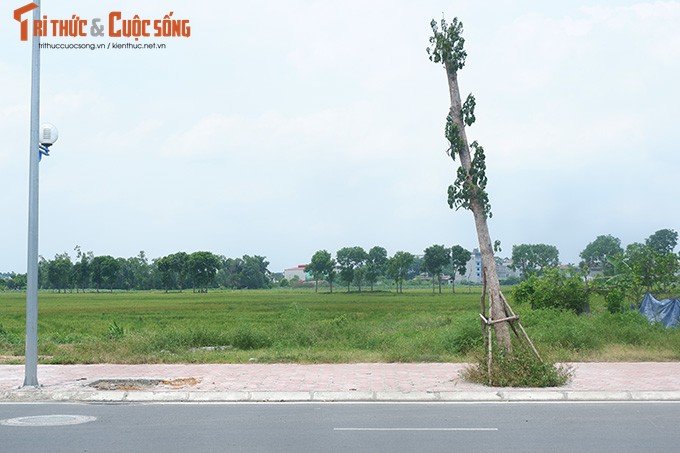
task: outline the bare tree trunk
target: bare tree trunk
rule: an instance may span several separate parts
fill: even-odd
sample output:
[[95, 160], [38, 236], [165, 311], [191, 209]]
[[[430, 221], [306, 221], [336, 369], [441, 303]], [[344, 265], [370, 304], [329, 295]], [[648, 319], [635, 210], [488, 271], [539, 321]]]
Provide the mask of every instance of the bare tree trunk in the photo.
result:
[[[490, 320], [502, 318], [505, 311], [501, 297], [500, 284], [495, 263], [492, 244], [488, 228], [486, 215], [478, 197], [473, 196], [470, 202], [470, 209], [473, 213], [478, 239], [482, 261], [483, 271], [486, 275], [487, 293], [489, 297], [490, 315]], [[450, 114], [453, 122], [458, 128], [459, 134], [464, 143], [459, 155], [461, 166], [469, 173], [471, 166], [471, 157], [462, 115], [462, 106], [456, 69], [447, 64], [446, 69], [451, 101]], [[496, 338], [500, 347], [507, 351], [511, 351], [512, 347], [508, 321], [493, 324]]]

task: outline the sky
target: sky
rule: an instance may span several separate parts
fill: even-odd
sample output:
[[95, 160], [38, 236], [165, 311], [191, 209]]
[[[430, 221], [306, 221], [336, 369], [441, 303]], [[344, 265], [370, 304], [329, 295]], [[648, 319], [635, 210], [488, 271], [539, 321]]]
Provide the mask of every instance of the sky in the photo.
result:
[[[513, 244], [544, 243], [558, 247], [562, 263], [578, 263], [580, 252], [599, 235], [612, 234], [626, 244], [641, 241], [661, 228], [680, 230], [680, 211], [675, 208], [680, 137], [677, 109], [680, 104], [680, 1], [411, 1], [403, 0], [285, 1], [59, 1], [43, 0], [42, 13], [51, 19], [108, 18], [110, 11], [120, 11], [123, 18], [161, 19], [172, 11], [174, 19], [190, 20], [189, 37], [43, 37], [42, 43], [165, 43], [165, 49], [43, 49], [41, 53], [41, 121], [56, 125], [60, 138], [40, 165], [40, 254], [48, 259], [78, 246], [97, 255], [162, 257], [170, 253], [206, 250], [228, 257], [266, 255], [273, 273], [307, 262], [316, 250], [335, 252], [344, 246], [385, 247], [390, 255], [401, 250], [419, 254], [431, 244], [478, 246], [471, 212], [449, 210], [446, 190], [455, 178], [456, 164], [447, 156], [444, 123], [448, 108], [448, 91], [444, 68], [429, 61], [426, 51], [432, 19], [458, 17], [463, 23], [468, 57], [459, 77], [462, 95], [475, 94], [477, 122], [467, 130], [468, 139], [478, 141], [486, 151], [489, 194], [493, 216], [488, 223], [493, 240], [501, 240], [503, 256], [510, 256]], [[28, 0], [0, 4], [0, 271], [25, 272], [27, 245], [31, 46], [20, 40], [20, 26], [12, 14]]]

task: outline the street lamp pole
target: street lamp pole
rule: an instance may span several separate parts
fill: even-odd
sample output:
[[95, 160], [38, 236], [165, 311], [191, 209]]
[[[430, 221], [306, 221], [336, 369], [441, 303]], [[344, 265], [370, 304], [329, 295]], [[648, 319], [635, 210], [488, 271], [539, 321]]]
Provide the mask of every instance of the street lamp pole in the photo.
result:
[[[39, 161], [40, 155], [39, 146], [40, 72], [40, 37], [33, 33], [32, 42], [31, 98], [30, 137], [29, 202], [28, 235], [27, 274], [26, 327], [25, 360], [25, 373], [24, 386], [38, 387], [37, 373], [38, 353], [38, 253], [39, 209]], [[39, 6], [33, 10], [33, 22], [40, 20], [40, 0], [33, 0]]]

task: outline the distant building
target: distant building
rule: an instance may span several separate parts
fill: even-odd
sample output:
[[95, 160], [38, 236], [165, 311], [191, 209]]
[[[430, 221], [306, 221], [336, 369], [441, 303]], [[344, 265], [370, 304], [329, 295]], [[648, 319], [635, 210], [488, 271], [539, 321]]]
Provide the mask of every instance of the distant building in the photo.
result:
[[[482, 283], [482, 261], [481, 254], [477, 248], [472, 251], [470, 260], [466, 263], [466, 270], [464, 275], [456, 274], [454, 281], [457, 283], [461, 281], [468, 281], [474, 283]], [[521, 271], [514, 271], [509, 267], [512, 265], [512, 261], [507, 258], [504, 259], [496, 258], [496, 266], [499, 280], [504, 280], [511, 277], [521, 277]]]
[[287, 280], [290, 280], [297, 276], [300, 281], [305, 281], [310, 279], [309, 274], [305, 272], [306, 265], [301, 264], [296, 267], [292, 268], [285, 269], [283, 275]]
[[519, 278], [522, 276], [522, 272], [518, 269], [519, 270], [512, 270], [511, 268], [512, 264], [512, 260], [508, 258], [504, 258], [497, 261], [497, 271], [499, 280], [505, 280], [512, 277]]
[[457, 274], [456, 272], [454, 282], [467, 281], [477, 283], [481, 283], [482, 279], [481, 275], [482, 273], [482, 266], [481, 255], [478, 249], [473, 249], [470, 260], [466, 263], [466, 269], [464, 275]]

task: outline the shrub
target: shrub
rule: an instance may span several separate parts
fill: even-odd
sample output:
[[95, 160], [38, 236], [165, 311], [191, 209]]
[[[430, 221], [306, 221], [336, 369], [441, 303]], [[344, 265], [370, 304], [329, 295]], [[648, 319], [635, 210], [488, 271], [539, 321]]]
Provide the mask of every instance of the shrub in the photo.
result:
[[626, 292], [624, 288], [619, 287], [615, 287], [609, 289], [604, 295], [605, 300], [607, 309], [610, 313], [619, 313], [625, 311], [625, 300]]
[[507, 354], [502, 350], [498, 348], [492, 353], [493, 359], [490, 373], [488, 367], [488, 353], [480, 357], [477, 363], [471, 365], [462, 372], [461, 376], [468, 381], [496, 387], [555, 387], [565, 385], [572, 376], [572, 370], [568, 368], [551, 363], [539, 361], [533, 354], [525, 348], [515, 348], [512, 354]]
[[532, 309], [555, 308], [573, 311], [579, 314], [589, 311], [589, 294], [581, 276], [570, 272], [562, 272], [556, 268], [544, 270], [543, 277], [532, 276], [513, 288], [513, 297], [516, 302], [521, 303], [529, 302]]

